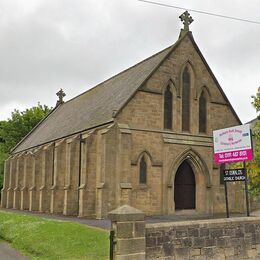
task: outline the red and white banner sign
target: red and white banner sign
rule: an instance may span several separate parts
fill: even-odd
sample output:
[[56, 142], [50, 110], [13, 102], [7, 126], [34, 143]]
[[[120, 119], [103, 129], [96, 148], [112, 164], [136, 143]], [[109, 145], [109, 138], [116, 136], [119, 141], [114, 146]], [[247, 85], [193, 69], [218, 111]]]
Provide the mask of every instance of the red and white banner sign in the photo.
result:
[[250, 125], [246, 125], [241, 125], [229, 128], [222, 129], [214, 131], [213, 130], [214, 148], [214, 160], [216, 164], [229, 163], [252, 160], [253, 158], [253, 151], [251, 142], [251, 138]]

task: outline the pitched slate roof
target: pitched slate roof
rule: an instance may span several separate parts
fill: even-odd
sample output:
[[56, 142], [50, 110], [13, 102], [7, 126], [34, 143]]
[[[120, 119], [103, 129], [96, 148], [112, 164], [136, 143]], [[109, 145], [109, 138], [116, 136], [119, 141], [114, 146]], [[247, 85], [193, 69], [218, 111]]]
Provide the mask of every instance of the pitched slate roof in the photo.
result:
[[42, 144], [89, 129], [96, 126], [108, 123], [113, 121], [113, 111], [118, 111], [127, 101], [129, 97], [133, 95], [143, 82], [165, 57], [173, 46], [171, 46], [133, 66], [78, 96], [64, 103], [58, 107], [27, 135], [14, 149], [11, 153], [17, 153]]
[[78, 96], [64, 103], [55, 109], [41, 122], [13, 149], [12, 153], [17, 153], [55, 140], [87, 130], [95, 127], [113, 122], [113, 112], [116, 111], [116, 114], [123, 108], [136, 92], [153, 73], [165, 59], [181, 42], [187, 35], [190, 39], [216, 84], [230, 108], [239, 123], [241, 122], [206, 61], [193, 38], [192, 33], [182, 31], [177, 42], [171, 46], [131, 67]]

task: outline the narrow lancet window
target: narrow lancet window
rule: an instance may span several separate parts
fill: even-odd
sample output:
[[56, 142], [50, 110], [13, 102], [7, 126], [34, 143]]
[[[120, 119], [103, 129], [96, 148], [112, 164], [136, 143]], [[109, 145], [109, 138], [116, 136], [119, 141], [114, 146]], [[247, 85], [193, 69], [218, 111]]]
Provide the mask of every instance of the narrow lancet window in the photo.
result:
[[202, 133], [206, 133], [207, 129], [207, 102], [204, 91], [203, 91], [199, 99], [199, 132]]
[[190, 74], [187, 67], [185, 67], [185, 68], [182, 75], [182, 130], [185, 131], [189, 131], [190, 129]]
[[140, 175], [139, 180], [140, 184], [146, 184], [147, 180], [147, 164], [144, 157], [143, 155], [140, 161]]
[[172, 129], [172, 94], [171, 90], [169, 86], [168, 85], [164, 94], [164, 128], [167, 129]]

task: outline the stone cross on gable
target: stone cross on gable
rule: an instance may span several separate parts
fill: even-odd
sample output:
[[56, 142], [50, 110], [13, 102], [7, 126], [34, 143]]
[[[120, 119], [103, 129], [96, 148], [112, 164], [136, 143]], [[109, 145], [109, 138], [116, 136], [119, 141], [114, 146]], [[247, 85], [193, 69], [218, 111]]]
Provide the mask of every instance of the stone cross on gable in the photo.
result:
[[189, 25], [194, 21], [192, 17], [191, 16], [188, 11], [186, 11], [181, 15], [179, 17], [183, 23], [184, 25], [184, 31], [189, 31]]
[[64, 103], [63, 97], [64, 98], [66, 96], [65, 92], [61, 89], [55, 94], [57, 95], [59, 99], [56, 104], [56, 106], [57, 106]]

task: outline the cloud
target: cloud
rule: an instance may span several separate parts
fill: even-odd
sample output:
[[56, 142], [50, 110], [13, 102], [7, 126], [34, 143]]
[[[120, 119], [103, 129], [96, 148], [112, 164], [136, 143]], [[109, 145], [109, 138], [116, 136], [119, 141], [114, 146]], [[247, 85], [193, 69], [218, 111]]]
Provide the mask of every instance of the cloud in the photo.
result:
[[[55, 105], [56, 98], [55, 94], [61, 86], [65, 90], [67, 100], [126, 68], [174, 43], [178, 37], [179, 31], [182, 26], [178, 18], [182, 11], [174, 9], [154, 6], [131, 0], [120, 1], [116, 0], [76, 0], [72, 2], [68, 0], [1, 0], [0, 5], [0, 98], [1, 113], [0, 118], [6, 118], [6, 113], [15, 103], [19, 107], [30, 107], [39, 101], [50, 106]], [[250, 104], [250, 95], [254, 94], [259, 83], [258, 77], [259, 73], [258, 59], [260, 55], [259, 44], [260, 38], [259, 34], [260, 26], [222, 19], [190, 12], [195, 20], [191, 27], [196, 41], [209, 64], [238, 113], [244, 122], [256, 115]], [[198, 3], [190, 0], [185, 2], [185, 6], [196, 9], [221, 13], [244, 18], [257, 19], [259, 11], [258, 1], [252, 0], [244, 9], [244, 3], [237, 2], [234, 9], [234, 3], [229, 1], [202, 1]], [[182, 6], [184, 2], [179, 0], [175, 4]], [[165, 3], [173, 4], [171, 0]]]

